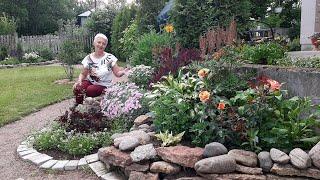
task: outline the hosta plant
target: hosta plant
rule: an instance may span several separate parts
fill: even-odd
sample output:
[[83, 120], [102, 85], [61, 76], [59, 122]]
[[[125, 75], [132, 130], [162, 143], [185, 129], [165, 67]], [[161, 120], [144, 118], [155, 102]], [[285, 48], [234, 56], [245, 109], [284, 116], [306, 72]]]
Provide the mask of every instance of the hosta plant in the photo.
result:
[[159, 134], [155, 134], [155, 136], [157, 139], [162, 141], [162, 145], [160, 145], [164, 147], [166, 146], [175, 145], [181, 141], [183, 136], [185, 132], [184, 130], [183, 132], [176, 135], [173, 135], [171, 131], [170, 134], [168, 130], [163, 133], [162, 134], [161, 130]]

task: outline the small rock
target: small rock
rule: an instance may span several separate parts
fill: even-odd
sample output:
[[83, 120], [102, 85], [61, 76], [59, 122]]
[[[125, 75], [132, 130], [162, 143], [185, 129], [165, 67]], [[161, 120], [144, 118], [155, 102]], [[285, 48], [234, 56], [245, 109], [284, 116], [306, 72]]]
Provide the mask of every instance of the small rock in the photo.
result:
[[126, 179], [119, 174], [115, 172], [110, 172], [106, 174], [105, 174], [100, 177], [102, 180], [124, 180]]
[[279, 164], [275, 163], [272, 168], [271, 171], [273, 173], [283, 176], [299, 176], [312, 178], [316, 179], [320, 179], [320, 170], [315, 168], [309, 168], [304, 170], [295, 168], [292, 165], [288, 164]]
[[157, 180], [159, 179], [159, 175], [154, 173], [145, 173], [132, 171], [130, 174], [129, 179], [130, 180]]
[[142, 145], [147, 144], [150, 142], [150, 137], [146, 132], [139, 130], [135, 130], [137, 131], [132, 131], [128, 133], [128, 136], [135, 137], [138, 139], [140, 144]]
[[194, 167], [197, 172], [198, 173], [213, 174], [217, 174], [230, 173], [235, 171], [236, 169], [236, 162], [234, 158], [232, 156], [228, 155], [219, 155], [221, 156], [216, 156], [204, 159], [201, 160], [196, 163], [195, 162], [195, 167]]
[[144, 145], [136, 147], [134, 151], [130, 153], [131, 159], [132, 157], [133, 162], [139, 162], [144, 160], [153, 159], [157, 156], [157, 153], [153, 146], [153, 144], [146, 144], [148, 145]]
[[108, 147], [102, 148], [100, 148], [98, 152], [98, 154], [99, 160], [100, 160], [106, 164], [109, 164], [115, 166], [125, 167], [131, 164], [132, 164], [132, 160], [129, 154], [121, 151], [112, 146]]
[[313, 165], [319, 168], [320, 170], [320, 142], [319, 142], [309, 151], [309, 155], [312, 161]]
[[286, 164], [290, 161], [290, 157], [285, 153], [275, 148], [272, 148], [270, 151], [270, 155], [272, 160], [277, 163], [282, 164]]
[[246, 174], [258, 175], [263, 174], [262, 172], [262, 168], [256, 168], [248, 167], [240, 165], [237, 164], [236, 167], [236, 171]]
[[151, 119], [150, 116], [145, 115], [141, 115], [139, 116], [134, 120], [134, 124], [138, 126], [139, 126], [146, 123], [150, 122]]
[[181, 167], [175, 164], [170, 163], [163, 161], [157, 161], [159, 162], [155, 162], [151, 164], [150, 171], [156, 173], [173, 174], [180, 172]]
[[291, 164], [296, 167], [300, 169], [305, 169], [311, 166], [311, 160], [309, 156], [306, 152], [299, 148], [295, 148], [289, 153]]
[[129, 166], [125, 167], [125, 171], [131, 171], [129, 172], [134, 171], [145, 172], [149, 170], [149, 163], [141, 164], [134, 163]]
[[150, 129], [150, 126], [147, 124], [143, 124], [138, 127], [140, 129]]
[[259, 153], [258, 156], [260, 167], [265, 172], [270, 172], [271, 167], [272, 169], [273, 163], [273, 162], [271, 158], [270, 153], [266, 151], [263, 151]]
[[195, 147], [197, 148], [192, 148], [185, 146], [174, 146], [172, 147], [160, 147], [156, 149], [157, 152], [160, 157], [165, 161], [174, 163], [182, 166], [187, 167], [193, 168], [195, 163], [202, 159], [202, 155], [204, 150], [201, 148]]
[[228, 155], [232, 156], [236, 161], [237, 162], [246, 166], [255, 167], [257, 166], [257, 157], [256, 153], [249, 151], [242, 150], [238, 149], [233, 149], [228, 152]]
[[122, 134], [120, 133], [116, 133], [112, 135], [111, 138], [113, 140], [117, 138], [122, 137]]
[[217, 142], [213, 142], [209, 144], [208, 144], [205, 146], [203, 156], [206, 157], [211, 157], [221, 155], [229, 153], [228, 152], [227, 148], [222, 144]]
[[198, 174], [204, 177], [209, 180], [266, 180], [266, 176], [264, 175], [257, 175], [241, 174], [237, 174], [234, 173], [230, 174]]
[[129, 137], [125, 138], [121, 141], [119, 145], [119, 149], [123, 151], [132, 150], [138, 146], [139, 146], [139, 140], [137, 138], [133, 137]]

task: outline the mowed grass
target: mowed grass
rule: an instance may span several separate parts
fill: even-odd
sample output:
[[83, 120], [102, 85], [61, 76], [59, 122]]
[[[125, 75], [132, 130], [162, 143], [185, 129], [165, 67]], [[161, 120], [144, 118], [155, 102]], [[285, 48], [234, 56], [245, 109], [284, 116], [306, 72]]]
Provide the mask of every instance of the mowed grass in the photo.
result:
[[[43, 107], [50, 104], [60, 101], [72, 96], [72, 85], [59, 85], [54, 83], [55, 80], [62, 79], [66, 77], [63, 67], [45, 66], [34, 66], [32, 67], [28, 67], [8, 69], [0, 69], [0, 127], [4, 125], [19, 119], [23, 116], [38, 110]], [[79, 73], [78, 69], [75, 74]]]

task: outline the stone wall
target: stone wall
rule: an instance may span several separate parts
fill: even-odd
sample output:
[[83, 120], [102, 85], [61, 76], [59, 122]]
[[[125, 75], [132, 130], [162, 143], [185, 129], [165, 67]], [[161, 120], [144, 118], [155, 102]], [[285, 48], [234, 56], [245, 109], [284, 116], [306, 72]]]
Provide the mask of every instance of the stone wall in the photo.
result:
[[224, 145], [214, 141], [203, 148], [197, 147], [189, 147], [180, 145], [168, 147], [160, 147], [160, 142], [155, 139], [154, 132], [153, 118], [152, 114], [141, 115], [134, 121], [134, 125], [130, 132], [119, 134], [113, 134], [112, 137], [114, 143], [113, 146], [106, 147], [99, 149], [98, 154], [99, 160], [112, 169], [116, 169], [127, 177], [125, 179], [134, 180], [146, 179], [151, 180], [168, 179], [189, 180], [221, 180], [228, 179], [251, 180], [259, 180], [288, 179], [294, 178], [305, 179], [320, 179], [320, 142], [311, 149], [308, 153], [298, 147], [286, 153], [274, 148], [269, 151], [264, 151], [257, 154], [254, 152], [237, 149], [228, 150]]
[[317, 71], [317, 69], [303, 68], [288, 68], [275, 66], [263, 65], [244, 65], [241, 67], [239, 67], [239, 71], [247, 73], [252, 72], [258, 73], [256, 76], [265, 75], [281, 83], [284, 83], [281, 88], [288, 90], [290, 96], [311, 97], [314, 103], [320, 104], [320, 71]]

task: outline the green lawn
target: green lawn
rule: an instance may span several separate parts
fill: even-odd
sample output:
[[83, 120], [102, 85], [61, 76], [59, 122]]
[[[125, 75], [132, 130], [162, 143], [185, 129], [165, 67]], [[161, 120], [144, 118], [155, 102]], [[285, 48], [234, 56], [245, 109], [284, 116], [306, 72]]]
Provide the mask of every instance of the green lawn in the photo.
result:
[[[56, 80], [60, 79], [64, 79], [66, 75], [62, 67], [36, 66], [28, 67], [8, 69], [0, 69], [0, 127], [6, 124], [19, 119], [20, 118], [25, 115], [35, 111], [45, 106], [72, 96], [72, 85], [59, 85], [52, 83]], [[79, 71], [74, 74], [78, 75]]]

